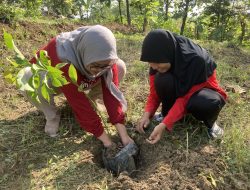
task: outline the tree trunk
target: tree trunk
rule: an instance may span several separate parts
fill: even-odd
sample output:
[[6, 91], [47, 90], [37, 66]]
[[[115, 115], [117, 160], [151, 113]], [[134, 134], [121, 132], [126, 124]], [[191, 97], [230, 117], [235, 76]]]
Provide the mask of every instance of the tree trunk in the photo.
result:
[[243, 42], [246, 30], [246, 22], [243, 18], [240, 22], [241, 28], [241, 34], [239, 38], [239, 42], [241, 46], [242, 45], [242, 41]]
[[196, 21], [195, 24], [195, 38], [198, 39], [200, 38], [199, 31], [199, 21]]
[[143, 28], [143, 32], [147, 32], [146, 31], [148, 24], [148, 20], [146, 16], [146, 13], [144, 17]]
[[61, 0], [60, 6], [61, 10], [61, 15], [64, 15], [64, 2], [65, 1]]
[[168, 14], [169, 10], [170, 0], [164, 0], [165, 10], [165, 20], [168, 20]]
[[217, 21], [216, 26], [219, 27], [221, 18], [221, 13], [220, 13], [222, 8], [222, 3], [220, 0], [219, 3], [218, 10], [221, 10], [219, 11], [218, 12], [217, 17]]
[[126, 0], [126, 5], [127, 17], [127, 21], [129, 26], [131, 26], [131, 20], [129, 6], [129, 0]]
[[183, 16], [182, 21], [181, 30], [180, 31], [180, 35], [183, 35], [186, 21], [188, 13], [189, 4], [190, 0], [186, 0], [186, 2]]
[[79, 11], [80, 19], [83, 20], [83, 16], [82, 9], [81, 5], [79, 5]]
[[87, 17], [86, 18], [88, 22], [89, 20], [89, 9], [87, 9], [87, 14], [86, 12]]
[[29, 8], [29, 4], [27, 0], [25, 2], [26, 6], [26, 10], [30, 9]]
[[122, 24], [123, 22], [122, 14], [121, 7], [121, 0], [118, 0], [119, 10], [120, 20]]

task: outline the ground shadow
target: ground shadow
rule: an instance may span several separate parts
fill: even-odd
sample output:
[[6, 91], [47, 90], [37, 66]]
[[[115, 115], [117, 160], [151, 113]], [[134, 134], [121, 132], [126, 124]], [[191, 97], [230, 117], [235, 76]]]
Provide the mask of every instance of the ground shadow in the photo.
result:
[[[64, 171], [72, 167], [76, 168], [78, 164], [91, 168], [94, 162], [95, 167], [100, 167], [100, 159], [94, 159], [95, 157], [99, 157], [102, 146], [100, 142], [90, 135], [85, 133], [78, 125], [75, 121], [72, 113], [67, 105], [60, 108], [62, 113], [60, 127], [60, 135], [55, 138], [48, 137], [44, 132], [44, 128], [45, 120], [43, 114], [37, 111], [30, 112], [14, 120], [9, 120], [5, 119], [0, 121], [1, 126], [0, 131], [0, 152], [1, 150], [0, 159], [0, 185], [1, 189], [30, 189], [35, 187], [40, 188], [47, 185], [48, 181], [50, 181], [49, 177], [51, 177], [51, 187], [58, 183], [56, 181], [57, 175], [68, 180], [68, 176], [63, 176]], [[89, 171], [87, 172], [94, 178], [96, 174]], [[84, 181], [83, 177], [79, 183]], [[77, 168], [77, 170], [81, 170], [81, 168]]]
[[[100, 142], [90, 135], [81, 130], [75, 120], [70, 108], [66, 105], [61, 108], [62, 118], [60, 125], [60, 136], [56, 138], [50, 138], [44, 134], [44, 126], [45, 122], [44, 117], [41, 113], [36, 111], [28, 113], [14, 120], [1, 120], [0, 137], [0, 149], [1, 153], [0, 158], [0, 185], [1, 189], [40, 189], [44, 187], [54, 189], [104, 189], [107, 187], [110, 189], [214, 189], [230, 189], [234, 188], [231, 182], [223, 181], [220, 179], [225, 168], [224, 162], [220, 160], [219, 151], [217, 145], [221, 142], [216, 142], [209, 140], [204, 125], [191, 117], [186, 117], [175, 125], [174, 131], [170, 134], [166, 132], [161, 141], [155, 145], [148, 145], [145, 140], [148, 137], [152, 130], [147, 131], [145, 135], [137, 134], [134, 128], [133, 121], [127, 122], [129, 127], [128, 132], [136, 142], [140, 148], [140, 155], [138, 159], [138, 170], [133, 173], [130, 177], [123, 174], [116, 177], [107, 172], [103, 167], [101, 157], [101, 151], [102, 147]], [[117, 136], [113, 135], [113, 140], [118, 141]], [[213, 184], [215, 179], [216, 187]]]

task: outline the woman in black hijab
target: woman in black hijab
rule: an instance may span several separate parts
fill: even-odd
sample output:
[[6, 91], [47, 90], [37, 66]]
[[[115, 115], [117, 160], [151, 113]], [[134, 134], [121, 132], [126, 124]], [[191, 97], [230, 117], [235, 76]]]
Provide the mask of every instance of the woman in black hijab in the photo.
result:
[[141, 61], [149, 63], [150, 69], [149, 73], [150, 85], [150, 91], [145, 108], [145, 112], [136, 128], [139, 132], [143, 133], [161, 102], [162, 105], [162, 116], [161, 123], [155, 127], [148, 140], [149, 143], [153, 144], [159, 141], [164, 130], [165, 129], [172, 131], [173, 124], [180, 119], [187, 113], [191, 113], [196, 118], [204, 122], [208, 129], [209, 136], [213, 138], [221, 137], [223, 134], [223, 129], [216, 124], [217, 117], [222, 107], [224, 106], [227, 96], [224, 90], [219, 87], [216, 77], [216, 64], [206, 50], [196, 44], [186, 37], [178, 35], [162, 29], [158, 29], [150, 32], [145, 38], [142, 46]]

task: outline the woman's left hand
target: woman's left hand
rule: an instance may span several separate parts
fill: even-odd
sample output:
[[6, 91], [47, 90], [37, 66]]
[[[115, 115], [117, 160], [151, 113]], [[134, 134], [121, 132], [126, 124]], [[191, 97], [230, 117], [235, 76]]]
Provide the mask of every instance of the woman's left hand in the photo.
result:
[[160, 124], [156, 126], [151, 134], [148, 139], [145, 140], [149, 143], [152, 144], [153, 144], [157, 143], [161, 138], [163, 132], [166, 128], [166, 125], [164, 123], [160, 123]]

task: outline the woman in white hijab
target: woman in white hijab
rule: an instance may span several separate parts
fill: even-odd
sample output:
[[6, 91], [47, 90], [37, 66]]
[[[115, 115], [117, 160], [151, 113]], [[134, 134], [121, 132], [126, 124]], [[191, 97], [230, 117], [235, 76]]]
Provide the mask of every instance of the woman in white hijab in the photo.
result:
[[[77, 70], [78, 78], [77, 84], [82, 85], [86, 91], [90, 91], [101, 92], [104, 104], [108, 113], [110, 122], [116, 127], [122, 142], [124, 146], [134, 142], [128, 135], [124, 125], [125, 113], [127, 107], [126, 102], [122, 93], [118, 88], [118, 84], [126, 72], [125, 62], [118, 58], [116, 50], [116, 41], [112, 32], [104, 26], [99, 25], [89, 26], [81, 27], [73, 31], [62, 33], [53, 39], [45, 46], [41, 49], [46, 50], [51, 60], [53, 66], [59, 63], [66, 62], [74, 65]], [[78, 87], [72, 83], [70, 83], [60, 88], [60, 90], [65, 96], [69, 104], [72, 108], [76, 118], [80, 124], [81, 128], [91, 133], [102, 142], [105, 147], [111, 146], [112, 142], [104, 129], [100, 118], [93, 108], [91, 103], [85, 93], [78, 91]], [[52, 137], [56, 136], [58, 131], [60, 119], [60, 114], [53, 101], [53, 95], [50, 96], [51, 102], [41, 101], [41, 104], [33, 102], [31, 98], [28, 97], [32, 104], [33, 104], [45, 114], [46, 119], [45, 132]], [[68, 76], [68, 72], [69, 64], [61, 68], [67, 78]], [[26, 72], [27, 79], [31, 76], [31, 72], [27, 67]], [[34, 57], [31, 62], [35, 63]]]

